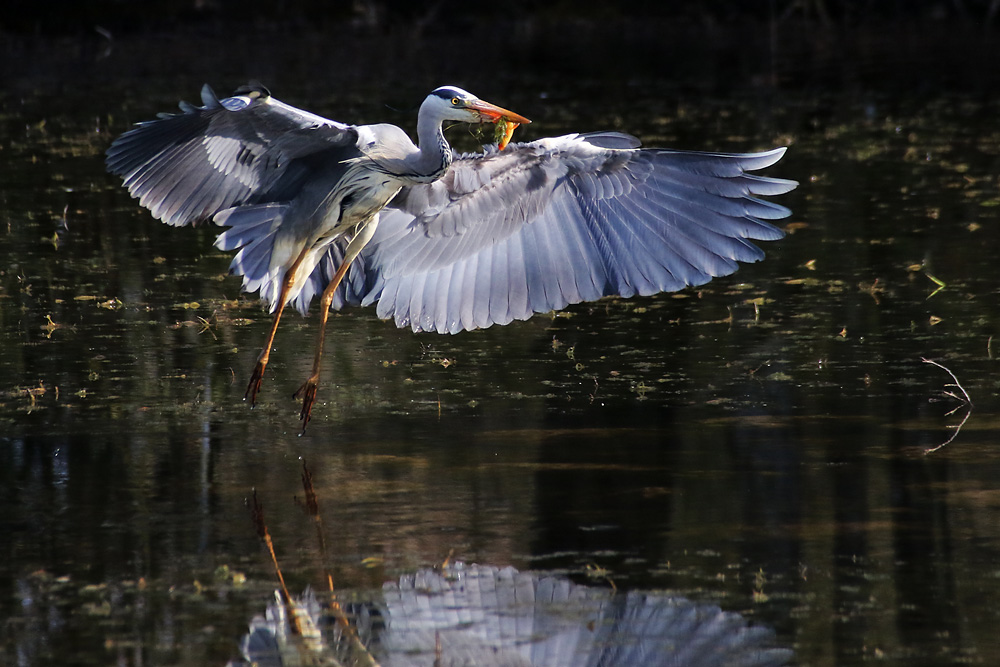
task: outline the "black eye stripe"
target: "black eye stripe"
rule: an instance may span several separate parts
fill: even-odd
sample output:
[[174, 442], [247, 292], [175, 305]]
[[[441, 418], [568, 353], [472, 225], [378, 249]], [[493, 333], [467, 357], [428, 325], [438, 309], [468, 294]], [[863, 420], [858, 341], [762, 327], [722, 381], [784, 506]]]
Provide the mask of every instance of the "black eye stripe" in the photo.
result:
[[460, 100], [464, 100], [467, 94], [457, 88], [449, 86], [444, 86], [432, 91], [431, 94], [450, 102], [455, 99]]

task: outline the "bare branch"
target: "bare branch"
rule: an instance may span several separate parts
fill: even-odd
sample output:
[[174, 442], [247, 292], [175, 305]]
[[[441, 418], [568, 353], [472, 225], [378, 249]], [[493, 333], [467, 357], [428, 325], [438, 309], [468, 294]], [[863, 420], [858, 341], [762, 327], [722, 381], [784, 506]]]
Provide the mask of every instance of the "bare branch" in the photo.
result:
[[[954, 387], [960, 390], [964, 396], [964, 400], [971, 408], [973, 405], [971, 398], [952, 371], [943, 365], [935, 361], [924, 358], [920, 358], [924, 363], [928, 363], [943, 369], [949, 374], [954, 381], [954, 384], [948, 384], [947, 387]], [[963, 400], [951, 392], [942, 392], [946, 395], [954, 396], [958, 400]]]
[[[926, 455], [939, 450], [951, 443], [958, 435], [960, 431], [971, 415], [973, 406], [971, 398], [952, 371], [940, 363], [924, 358], [920, 358], [923, 362], [936, 366], [946, 371], [955, 382], [947, 384], [944, 387], [954, 388], [960, 391], [962, 395], [960, 396], [953, 391], [947, 390], [942, 390], [941, 395], [953, 399], [961, 403], [953, 409], [947, 412], [945, 416], [950, 416], [956, 412], [964, 406], [968, 410], [960, 423], [954, 426], [946, 427], [954, 429], [954, 433], [944, 442], [934, 447], [928, 448], [924, 450], [924, 454]], [[937, 400], [932, 397], [932, 401]]]

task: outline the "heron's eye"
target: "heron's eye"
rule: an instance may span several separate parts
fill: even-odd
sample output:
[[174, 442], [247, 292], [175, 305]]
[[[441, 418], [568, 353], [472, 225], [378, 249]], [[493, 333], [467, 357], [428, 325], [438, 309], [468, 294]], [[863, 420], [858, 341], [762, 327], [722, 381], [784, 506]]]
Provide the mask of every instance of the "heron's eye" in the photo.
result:
[[451, 104], [454, 106], [458, 106], [460, 102], [459, 98], [455, 97], [454, 96], [451, 100]]

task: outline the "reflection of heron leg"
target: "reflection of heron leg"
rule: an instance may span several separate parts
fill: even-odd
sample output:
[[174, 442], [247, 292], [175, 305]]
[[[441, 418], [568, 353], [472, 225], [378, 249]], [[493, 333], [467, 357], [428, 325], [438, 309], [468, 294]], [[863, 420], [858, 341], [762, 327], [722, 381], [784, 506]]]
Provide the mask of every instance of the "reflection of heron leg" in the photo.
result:
[[245, 393], [244, 400], [249, 398], [252, 408], [255, 404], [255, 398], [261, 387], [263, 375], [269, 360], [269, 356], [280, 320], [290, 291], [295, 284], [295, 275], [300, 264], [310, 251], [306, 246], [285, 273], [278, 297], [278, 305], [268, 337], [255, 365]]
[[377, 220], [377, 216], [365, 225], [352, 240], [345, 251], [343, 261], [322, 294], [320, 301], [320, 317], [319, 330], [312, 371], [311, 375], [295, 393], [292, 398], [302, 398], [303, 403], [300, 415], [303, 434], [310, 419], [311, 410], [316, 398], [323, 354], [326, 326], [333, 297], [353, 261], [371, 238], [375, 230]]

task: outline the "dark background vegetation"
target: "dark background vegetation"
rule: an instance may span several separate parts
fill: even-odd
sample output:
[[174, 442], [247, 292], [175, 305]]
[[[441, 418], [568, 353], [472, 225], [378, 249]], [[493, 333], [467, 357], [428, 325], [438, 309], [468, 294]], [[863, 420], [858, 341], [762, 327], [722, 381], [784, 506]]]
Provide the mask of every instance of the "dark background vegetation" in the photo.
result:
[[888, 28], [923, 22], [956, 21], [983, 26], [993, 22], [1000, 7], [996, 0], [694, 0], [609, 2], [605, 0], [565, 0], [539, 3], [522, 0], [473, 4], [448, 0], [415, 3], [410, 0], [360, 0], [332, 2], [324, 0], [109, 0], [33, 2], [29, 0], [10, 0], [1, 24], [4, 30], [12, 33], [73, 34], [98, 23], [106, 29], [122, 32], [165, 29], [220, 21], [228, 25], [267, 22], [297, 23], [314, 27], [351, 20], [376, 28], [390, 28], [400, 24], [423, 27], [432, 23], [453, 28], [472, 22], [504, 22], [514, 20], [616, 20], [626, 18], [721, 26], [794, 19], [826, 28], [850, 29], [865, 26]]
[[[91, 63], [112, 52], [117, 44], [140, 42], [176, 61], [179, 74], [204, 79], [222, 75], [245, 77], [285, 72], [289, 50], [299, 52], [295, 70], [317, 85], [342, 84], [353, 77], [380, 77], [385, 81], [430, 71], [441, 78], [477, 59], [485, 72], [503, 69], [550, 77], [620, 73], [622, 77], [667, 75], [681, 87], [783, 86], [793, 88], [909, 87], [915, 91], [944, 88], [988, 92], [1000, 82], [998, 49], [1000, 0], [800, 0], [632, 2], [623, 3], [585, 0], [539, 3], [516, 0], [471, 4], [452, 0], [424, 3], [384, 0], [325, 2], [318, 0], [109, 0], [41, 2], [10, 0], [0, 18], [0, 82], [8, 92], [24, 85], [79, 83], [72, 61]], [[206, 51], [213, 52], [215, 72], [189, 71], [186, 64]], [[153, 56], [137, 57], [136, 68]]]

